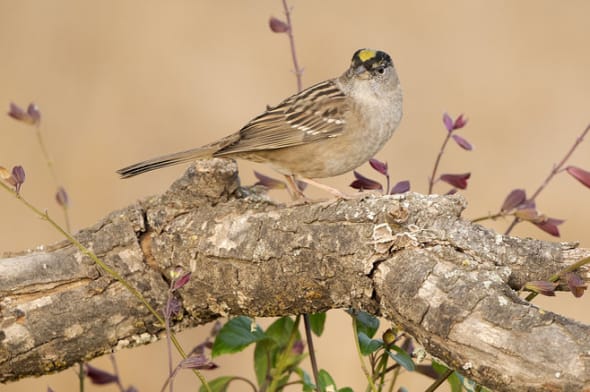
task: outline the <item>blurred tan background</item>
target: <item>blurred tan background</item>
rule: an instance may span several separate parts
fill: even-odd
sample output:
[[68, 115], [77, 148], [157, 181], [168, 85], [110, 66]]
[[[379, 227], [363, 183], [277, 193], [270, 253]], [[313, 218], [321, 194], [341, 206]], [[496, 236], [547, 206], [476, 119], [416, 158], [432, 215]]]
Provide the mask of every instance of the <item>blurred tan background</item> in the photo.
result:
[[[296, 90], [287, 37], [271, 33], [266, 24], [271, 15], [283, 17], [280, 0], [186, 1], [17, 1], [0, 0], [0, 106], [7, 110], [11, 101], [24, 106], [34, 100], [43, 112], [42, 129], [58, 173], [70, 196], [73, 228], [90, 226], [110, 211], [123, 207], [139, 198], [161, 192], [184, 171], [182, 166], [122, 181], [113, 173], [120, 167], [150, 157], [203, 144], [234, 131], [270, 104], [275, 104]], [[584, 0], [561, 2], [546, 0], [496, 1], [385, 1], [357, 2], [336, 0], [312, 1], [292, 0], [297, 48], [306, 86], [344, 72], [355, 49], [369, 47], [385, 50], [393, 56], [405, 91], [405, 113], [402, 125], [378, 158], [389, 162], [394, 180], [411, 179], [413, 190], [423, 192], [445, 132], [440, 118], [445, 110], [454, 116], [464, 112], [470, 121], [461, 134], [477, 147], [468, 154], [452, 144], [442, 161], [442, 172], [472, 172], [468, 191], [463, 192], [470, 204], [464, 216], [472, 218], [497, 211], [509, 190], [520, 186], [532, 193], [590, 120], [590, 52], [588, 48], [590, 3]], [[32, 129], [0, 115], [0, 166], [22, 164], [28, 177], [22, 191], [25, 197], [60, 220], [61, 214], [53, 199], [55, 188], [37, 144]], [[537, 202], [548, 215], [568, 220], [561, 228], [562, 239], [590, 246], [588, 229], [590, 191], [566, 175], [559, 175]], [[319, 363], [334, 375], [339, 385], [360, 390], [365, 384], [354, 352], [348, 318], [338, 311], [330, 313], [325, 338], [318, 343]], [[8, 195], [0, 193], [0, 253], [60, 241], [60, 236]], [[123, 382], [144, 391], [159, 390], [166, 376], [165, 346], [158, 344], [118, 353]], [[76, 390], [76, 377], [72, 369], [57, 375], [0, 386], [4, 391]], [[588, 299], [574, 300], [564, 294], [556, 300], [538, 300], [537, 304], [589, 323]], [[218, 359], [222, 367], [213, 375], [232, 374], [253, 375], [250, 352], [239, 357]], [[575, 154], [570, 162], [590, 170], [590, 139]], [[181, 335], [187, 348], [199, 342], [207, 329], [187, 331]], [[177, 381], [177, 390], [196, 390], [196, 377], [186, 373]], [[551, 239], [530, 225], [523, 224], [513, 234]], [[242, 183], [253, 184], [252, 165], [240, 161]], [[344, 189], [353, 177], [349, 174], [326, 182]], [[107, 357], [92, 362], [110, 370]], [[405, 383], [412, 390], [423, 390], [427, 380], [418, 385]], [[489, 224], [501, 231], [509, 221]], [[366, 174], [373, 174], [367, 164], [359, 170]], [[257, 170], [273, 175], [272, 170], [257, 166]], [[91, 386], [86, 390], [115, 391]], [[243, 385], [234, 385], [233, 390], [243, 390]], [[443, 184], [436, 191], [447, 192]]]

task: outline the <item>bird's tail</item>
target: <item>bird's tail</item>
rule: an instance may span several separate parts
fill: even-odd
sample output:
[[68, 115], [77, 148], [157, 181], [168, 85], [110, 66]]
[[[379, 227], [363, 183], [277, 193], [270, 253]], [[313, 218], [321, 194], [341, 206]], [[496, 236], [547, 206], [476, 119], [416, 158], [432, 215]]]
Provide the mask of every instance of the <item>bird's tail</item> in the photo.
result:
[[157, 169], [174, 165], [189, 161], [211, 157], [215, 150], [209, 146], [205, 146], [188, 150], [170, 154], [143, 161], [117, 170], [117, 173], [121, 175], [121, 178], [127, 178]]

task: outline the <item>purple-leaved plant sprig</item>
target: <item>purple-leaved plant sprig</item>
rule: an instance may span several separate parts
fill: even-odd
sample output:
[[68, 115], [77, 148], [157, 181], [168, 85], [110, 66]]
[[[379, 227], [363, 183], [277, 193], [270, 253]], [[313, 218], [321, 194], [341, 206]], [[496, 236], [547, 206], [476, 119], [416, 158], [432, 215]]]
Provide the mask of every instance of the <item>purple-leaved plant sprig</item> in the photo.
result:
[[[169, 375], [161, 389], [163, 391], [168, 387], [170, 391], [173, 391], [173, 383], [174, 379], [180, 370], [184, 369], [199, 370], [209, 370], [216, 369], [218, 365], [210, 361], [205, 354], [204, 350], [206, 347], [211, 348], [209, 337], [205, 342], [198, 345], [173, 368], [172, 349], [172, 342], [171, 338], [173, 335], [171, 328], [171, 320], [181, 317], [182, 304], [176, 295], [177, 291], [184, 287], [191, 279], [192, 273], [185, 271], [182, 267], [178, 267], [171, 270], [170, 275], [170, 283], [167, 300], [164, 313], [168, 358]], [[214, 327], [210, 336], [214, 337], [218, 328]]]
[[410, 182], [406, 180], [399, 181], [394, 186], [390, 188], [390, 176], [388, 168], [388, 163], [380, 161], [374, 158], [369, 160], [370, 166], [377, 172], [385, 177], [386, 182], [384, 187], [380, 182], [367, 177], [356, 171], [353, 171], [355, 178], [349, 186], [360, 191], [367, 190], [376, 190], [381, 191], [382, 194], [400, 194], [408, 192], [410, 189]]
[[9, 110], [7, 113], [10, 117], [24, 124], [34, 127], [37, 140], [40, 148], [56, 187], [55, 199], [58, 204], [63, 210], [66, 229], [69, 233], [71, 230], [70, 219], [68, 210], [69, 208], [69, 198], [65, 189], [59, 179], [47, 147], [44, 141], [42, 132], [41, 131], [41, 112], [36, 104], [32, 103], [29, 104], [26, 110], [22, 108], [14, 103], [10, 103]]
[[[16, 165], [10, 171], [0, 166], [0, 188], [13, 196], [30, 210], [38, 217], [47, 223], [63, 236], [76, 248], [83, 254], [87, 256], [104, 272], [118, 282], [143, 304], [156, 319], [159, 324], [164, 326], [167, 320], [159, 314], [143, 295], [115, 270], [107, 264], [93, 252], [84, 245], [64, 228], [57, 223], [47, 212], [36, 207], [27, 200], [22, 193], [22, 188], [26, 180], [25, 170], [22, 166]], [[175, 335], [169, 332], [169, 338], [183, 358], [187, 358], [187, 356]], [[211, 392], [211, 388], [203, 376], [197, 368], [192, 368], [207, 392]], [[129, 392], [133, 391], [133, 389], [128, 389]], [[181, 287], [176, 287], [175, 290], [179, 289]]]
[[85, 376], [90, 380], [92, 384], [97, 385], [108, 385], [113, 384], [117, 386], [120, 392], [136, 392], [139, 390], [133, 386], [129, 386], [128, 388], [124, 388], [121, 379], [114, 354], [111, 354], [110, 357], [112, 364], [113, 368], [113, 372], [109, 372], [95, 367], [91, 365], [87, 364], [84, 365]]
[[461, 114], [453, 120], [447, 113], [443, 113], [443, 123], [447, 131], [446, 136], [442, 144], [434, 164], [431, 176], [430, 175], [428, 186], [428, 194], [432, 194], [434, 186], [438, 181], [442, 181], [454, 187], [446, 193], [451, 194], [456, 193], [458, 189], [465, 190], [467, 187], [471, 173], [451, 174], [443, 174], [437, 177], [437, 173], [439, 168], [442, 157], [445, 153], [448, 142], [452, 139], [458, 146], [467, 151], [473, 150], [473, 145], [470, 143], [463, 137], [457, 134], [456, 131], [465, 127], [467, 123], [467, 119]]
[[559, 163], [554, 165], [543, 182], [531, 196], [527, 197], [525, 189], [517, 189], [511, 190], [505, 198], [503, 203], [498, 212], [481, 217], [472, 220], [472, 222], [478, 222], [489, 219], [496, 219], [504, 217], [512, 217], [513, 219], [511, 223], [505, 232], [505, 235], [509, 235], [516, 225], [522, 222], [530, 222], [540, 229], [549, 234], [556, 237], [560, 236], [558, 225], [564, 224], [564, 220], [550, 217], [538, 211], [536, 204], [536, 199], [541, 193], [550, 183], [557, 174], [565, 172], [571, 176], [583, 185], [590, 188], [590, 172], [577, 166], [567, 165], [568, 161], [590, 131], [590, 125], [588, 125], [576, 139], [573, 145], [566, 153]]

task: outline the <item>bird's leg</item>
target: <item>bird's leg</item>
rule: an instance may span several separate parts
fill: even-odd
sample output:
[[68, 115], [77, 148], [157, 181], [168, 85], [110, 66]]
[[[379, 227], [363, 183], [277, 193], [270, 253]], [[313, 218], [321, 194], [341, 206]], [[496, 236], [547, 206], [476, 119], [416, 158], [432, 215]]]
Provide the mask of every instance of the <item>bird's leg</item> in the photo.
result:
[[308, 200], [308, 198], [304, 195], [303, 191], [299, 188], [295, 179], [295, 176], [291, 174], [292, 175], [285, 175], [285, 177], [287, 181], [287, 188], [291, 196], [292, 200], [296, 201], [299, 200]]
[[301, 177], [300, 180], [319, 189], [323, 190], [331, 194], [337, 198], [344, 199], [351, 199], [355, 197], [342, 192], [339, 190], [333, 187], [317, 182], [314, 180], [307, 178], [305, 178]]
[[[315, 186], [317, 188], [325, 191], [340, 199], [351, 199], [356, 196], [349, 195], [342, 192], [337, 189], [308, 178], [298, 177], [299, 180], [304, 182], [309, 185]], [[293, 199], [296, 200], [303, 199], [307, 201], [309, 200], [304, 194], [297, 184], [294, 174], [286, 176], [288, 184], [288, 188]]]

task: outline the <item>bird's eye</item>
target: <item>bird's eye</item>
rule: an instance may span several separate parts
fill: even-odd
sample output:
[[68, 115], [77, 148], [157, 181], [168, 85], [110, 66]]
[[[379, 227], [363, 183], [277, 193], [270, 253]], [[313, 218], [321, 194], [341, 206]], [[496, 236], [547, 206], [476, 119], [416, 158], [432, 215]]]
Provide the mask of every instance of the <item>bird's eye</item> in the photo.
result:
[[381, 74], [381, 75], [385, 73], [385, 67], [382, 66], [375, 69], [375, 71], [376, 73]]

